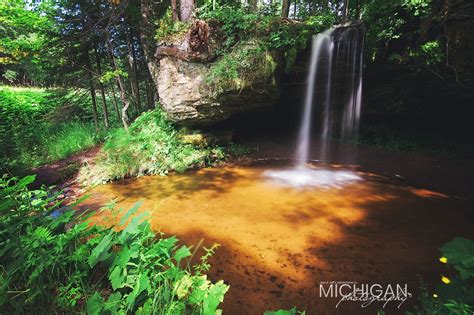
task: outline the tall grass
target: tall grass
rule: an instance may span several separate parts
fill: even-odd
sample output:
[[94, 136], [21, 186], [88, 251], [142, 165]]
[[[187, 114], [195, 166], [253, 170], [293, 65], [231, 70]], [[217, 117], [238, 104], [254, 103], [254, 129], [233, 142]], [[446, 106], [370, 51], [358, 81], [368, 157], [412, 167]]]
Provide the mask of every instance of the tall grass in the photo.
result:
[[49, 162], [64, 158], [75, 153], [91, 147], [102, 141], [108, 133], [103, 130], [96, 131], [90, 120], [88, 110], [89, 106], [88, 101], [69, 91], [51, 91], [35, 88], [19, 88], [0, 85], [0, 170], [18, 173]]
[[62, 159], [75, 153], [92, 147], [98, 144], [108, 133], [104, 130], [97, 131], [92, 123], [70, 122], [61, 126], [49, 136], [44, 138], [39, 145], [43, 148], [42, 152], [44, 152], [43, 161], [52, 161]]

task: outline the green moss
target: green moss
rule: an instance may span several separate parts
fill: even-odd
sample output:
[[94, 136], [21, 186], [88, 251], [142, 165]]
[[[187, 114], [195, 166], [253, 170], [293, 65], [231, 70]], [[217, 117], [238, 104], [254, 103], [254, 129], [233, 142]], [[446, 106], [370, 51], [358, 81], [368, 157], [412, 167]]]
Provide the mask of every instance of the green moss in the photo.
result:
[[180, 39], [188, 32], [189, 28], [189, 23], [182, 22], [178, 21], [173, 21], [172, 16], [172, 12], [170, 8], [163, 17], [159, 21], [158, 27], [156, 32], [155, 39], [159, 42], [163, 42], [170, 43], [175, 42]]
[[247, 42], [238, 44], [228, 53], [219, 58], [210, 68], [205, 79], [207, 84], [214, 95], [243, 89], [259, 83], [268, 83], [274, 75], [277, 65], [272, 53], [262, 47], [262, 43], [257, 40], [252, 40]]

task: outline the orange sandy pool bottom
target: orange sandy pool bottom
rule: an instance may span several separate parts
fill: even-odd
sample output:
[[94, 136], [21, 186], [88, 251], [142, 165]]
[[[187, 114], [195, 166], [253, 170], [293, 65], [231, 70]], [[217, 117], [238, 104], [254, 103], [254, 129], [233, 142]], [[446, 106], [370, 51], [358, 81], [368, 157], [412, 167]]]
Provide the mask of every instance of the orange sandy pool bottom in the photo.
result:
[[[225, 166], [163, 177], [151, 176], [104, 185], [91, 190], [89, 198], [81, 205], [81, 209], [97, 209], [114, 199], [118, 207], [126, 210], [138, 201], [144, 200], [140, 211], [148, 211], [153, 229], [177, 236], [187, 245], [196, 245], [203, 239], [205, 245], [222, 244], [212, 259], [211, 279], [223, 279], [232, 286], [225, 298], [223, 309], [226, 314], [262, 314], [264, 310], [288, 309], [294, 306], [311, 314], [373, 314], [382, 304], [362, 308], [358, 302], [345, 302], [334, 308], [339, 299], [320, 297], [319, 284], [325, 281], [356, 281], [360, 283], [406, 284], [415, 297], [419, 287], [419, 275], [429, 283], [438, 281], [442, 267], [437, 262], [439, 246], [453, 237], [471, 233], [463, 217], [463, 200], [427, 190], [399, 186], [375, 175], [359, 173], [362, 179], [338, 188], [294, 188], [275, 183], [262, 175], [271, 167], [253, 166]], [[91, 217], [98, 222], [107, 223], [113, 218], [108, 211], [103, 211]], [[400, 313], [416, 301], [414, 297], [398, 310], [393, 303], [388, 305]]]

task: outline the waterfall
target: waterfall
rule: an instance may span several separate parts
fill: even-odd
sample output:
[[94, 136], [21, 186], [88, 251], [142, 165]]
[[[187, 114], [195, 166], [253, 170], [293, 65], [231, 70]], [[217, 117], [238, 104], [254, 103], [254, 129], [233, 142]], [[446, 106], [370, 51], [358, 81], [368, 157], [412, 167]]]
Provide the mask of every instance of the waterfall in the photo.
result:
[[[357, 136], [359, 126], [362, 96], [363, 45], [364, 31], [357, 26], [343, 26], [330, 29], [313, 37], [310, 65], [308, 76], [305, 100], [297, 144], [296, 157], [297, 165], [301, 167], [308, 163], [309, 157], [311, 134], [311, 126], [315, 107], [321, 112], [320, 127], [320, 154], [319, 159], [325, 161], [329, 159], [330, 141], [333, 131], [334, 124], [340, 124], [340, 135], [343, 139]], [[333, 117], [338, 113], [337, 117]]]
[[345, 72], [348, 76], [347, 85], [345, 89], [348, 94], [343, 114], [341, 129], [341, 136], [344, 138], [356, 137], [359, 129], [362, 94], [362, 81], [363, 59], [363, 55], [362, 51], [364, 38], [360, 39], [359, 28], [349, 29], [341, 35], [342, 45], [346, 45], [345, 52], [347, 55], [347, 60], [345, 65]]
[[317, 121], [320, 125], [315, 124], [319, 130], [320, 148], [320, 155], [319, 159], [325, 161], [329, 160], [331, 136], [335, 130], [340, 129], [339, 135], [344, 138], [356, 136], [359, 125], [362, 95], [362, 70], [363, 58], [362, 53], [364, 30], [360, 31], [358, 25], [354, 26], [349, 25], [330, 29], [312, 38], [312, 47], [305, 99], [298, 139], [296, 153], [296, 166], [289, 169], [267, 170], [263, 175], [272, 182], [295, 188], [318, 187], [322, 189], [331, 189], [354, 183], [362, 178], [354, 172], [346, 170], [336, 169], [327, 166], [321, 167], [308, 166], [309, 159], [312, 122], [314, 114], [321, 114]]
[[[303, 166], [308, 162], [310, 137], [311, 133], [311, 123], [315, 85], [316, 77], [318, 73], [318, 69], [321, 64], [320, 59], [324, 56], [332, 56], [334, 46], [330, 36], [333, 29], [330, 29], [322, 33], [312, 37], [312, 48], [310, 64], [310, 69], [308, 75], [306, 94], [301, 126], [298, 138], [298, 147], [296, 153], [296, 159], [299, 166]], [[325, 97], [325, 107], [328, 106], [329, 98]], [[328, 92], [330, 89], [330, 80], [327, 80]], [[328, 76], [332, 75], [331, 74], [329, 69]]]

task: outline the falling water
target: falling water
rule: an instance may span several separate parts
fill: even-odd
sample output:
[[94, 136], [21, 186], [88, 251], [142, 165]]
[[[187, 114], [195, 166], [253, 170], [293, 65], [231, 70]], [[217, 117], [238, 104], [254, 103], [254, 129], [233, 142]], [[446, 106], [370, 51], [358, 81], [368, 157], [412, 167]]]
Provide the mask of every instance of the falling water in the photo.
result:
[[319, 159], [323, 161], [329, 160], [330, 142], [334, 127], [340, 125], [340, 137], [347, 138], [355, 136], [358, 131], [360, 117], [362, 93], [362, 52], [364, 31], [359, 31], [359, 26], [353, 26], [349, 25], [330, 29], [312, 38], [312, 48], [302, 120], [297, 142], [296, 159], [297, 163], [295, 168], [274, 171], [268, 171], [263, 174], [273, 182], [278, 182], [284, 185], [299, 188], [311, 186], [316, 186], [322, 188], [337, 188], [361, 179], [356, 173], [350, 171], [321, 169], [315, 168], [308, 164], [313, 116], [313, 112], [320, 113], [322, 117], [318, 119], [320, 134], [319, 138], [321, 142]]
[[347, 58], [345, 65], [345, 72], [348, 77], [346, 91], [348, 95], [343, 113], [341, 128], [341, 136], [344, 138], [356, 137], [359, 129], [362, 94], [362, 71], [363, 57], [362, 50], [364, 38], [360, 39], [358, 27], [353, 29], [349, 29], [342, 34], [340, 47], [346, 50]]
[[[299, 166], [303, 166], [308, 162], [311, 127], [311, 121], [313, 105], [313, 100], [316, 76], [318, 72], [318, 67], [320, 64], [320, 59], [325, 53], [325, 56], [332, 56], [333, 46], [334, 46], [330, 36], [333, 29], [329, 29], [323, 33], [313, 36], [312, 43], [312, 48], [309, 75], [308, 73], [308, 78], [303, 117], [298, 139], [298, 147], [296, 153], [296, 159]], [[326, 96], [325, 106], [329, 108], [329, 98]], [[330, 89], [330, 80], [327, 80], [328, 91]], [[329, 70], [327, 75], [331, 75]]]
[[[319, 159], [325, 161], [329, 159], [329, 150], [334, 121], [341, 126], [340, 137], [349, 138], [357, 135], [359, 126], [362, 96], [362, 67], [363, 57], [362, 53], [363, 41], [363, 30], [359, 31], [359, 27], [348, 27], [344, 26], [330, 29], [313, 37], [312, 50], [302, 122], [299, 134], [296, 154], [297, 166], [302, 167], [309, 161], [309, 147], [311, 135], [311, 125], [314, 107], [321, 109], [322, 113], [320, 131], [320, 154]], [[342, 111], [341, 118], [333, 117], [334, 114]], [[342, 110], [337, 109], [342, 105]]]

